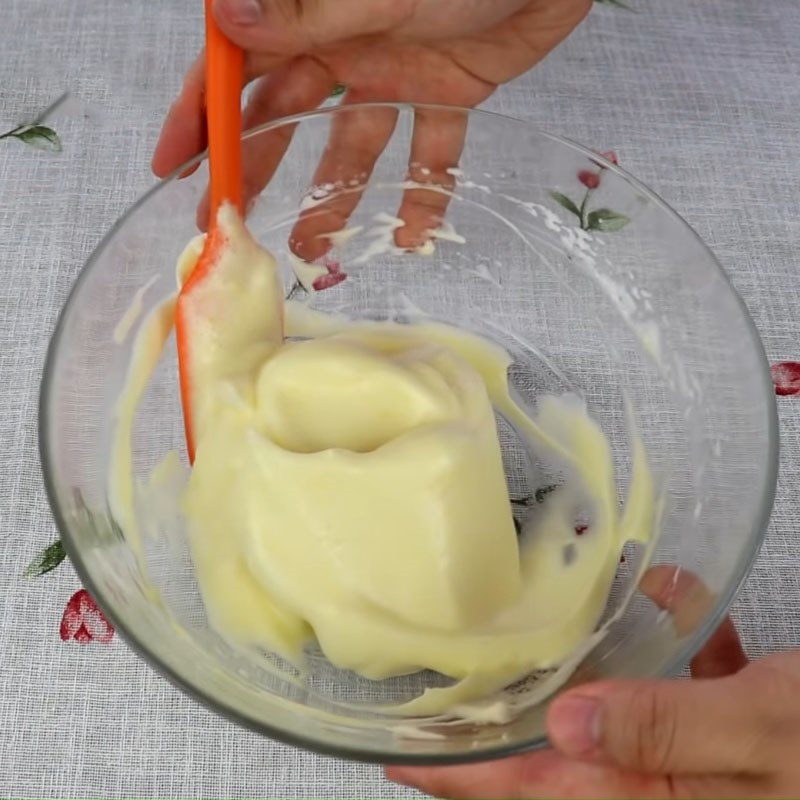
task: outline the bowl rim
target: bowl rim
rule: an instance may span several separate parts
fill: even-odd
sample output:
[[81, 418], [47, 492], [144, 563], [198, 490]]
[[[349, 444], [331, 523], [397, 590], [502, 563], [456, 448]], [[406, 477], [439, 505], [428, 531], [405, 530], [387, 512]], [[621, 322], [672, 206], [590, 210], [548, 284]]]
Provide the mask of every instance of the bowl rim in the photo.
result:
[[[149, 666], [204, 707], [245, 728], [278, 741], [322, 754], [367, 763], [410, 765], [441, 765], [478, 762], [536, 750], [548, 746], [547, 736], [538, 736], [510, 745], [499, 745], [458, 753], [436, 754], [415, 754], [337, 744], [333, 740], [296, 734], [241, 713], [200, 689], [178, 672], [165, 664], [150, 649], [105, 602], [103, 590], [95, 581], [71, 535], [66, 512], [61, 506], [56, 486], [50, 442], [49, 397], [60, 341], [69, 312], [99, 257], [130, 216], [163, 187], [206, 159], [205, 151], [183, 164], [153, 186], [124, 211], [98, 242], [78, 274], [61, 308], [48, 345], [42, 372], [38, 406], [39, 458], [46, 495], [63, 544], [81, 581], [128, 645]], [[759, 506], [747, 543], [731, 573], [734, 577], [719, 594], [703, 625], [692, 633], [666, 666], [650, 677], [669, 677], [690, 661], [720, 624], [754, 564], [765, 536], [776, 493], [779, 458], [778, 416], [769, 363], [758, 331], [745, 303], [711, 249], [691, 226], [664, 200], [630, 173], [589, 148], [568, 138], [546, 132], [528, 121], [491, 111], [454, 105], [399, 102], [367, 102], [331, 105], [276, 119], [243, 131], [241, 139], [245, 141], [268, 131], [318, 117], [332, 116], [350, 111], [373, 108], [407, 111], [423, 110], [465, 113], [469, 118], [484, 117], [523, 127], [527, 131], [591, 159], [613, 172], [682, 226], [706, 254], [711, 265], [736, 301], [761, 365], [760, 375], [753, 377], [761, 382], [768, 401], [765, 408], [768, 450]]]

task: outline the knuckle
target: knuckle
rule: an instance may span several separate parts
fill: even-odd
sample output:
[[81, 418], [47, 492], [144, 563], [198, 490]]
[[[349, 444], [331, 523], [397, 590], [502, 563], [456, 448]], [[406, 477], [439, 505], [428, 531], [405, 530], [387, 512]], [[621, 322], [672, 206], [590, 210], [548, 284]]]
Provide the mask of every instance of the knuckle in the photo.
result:
[[752, 694], [751, 717], [743, 744], [742, 758], [755, 769], [766, 770], [776, 765], [776, 761], [783, 761], [787, 750], [800, 752], [797, 748], [800, 743], [800, 705], [796, 702], [800, 688], [800, 675], [794, 675], [781, 668], [781, 664], [771, 663], [767, 659], [752, 671]]
[[631, 695], [626, 715], [622, 718], [624, 743], [622, 756], [627, 761], [626, 765], [646, 771], [658, 772], [667, 770], [673, 760], [677, 728], [677, 714], [675, 706], [665, 695], [651, 687], [642, 687]]
[[284, 21], [291, 22], [297, 22], [303, 19], [306, 15], [310, 4], [310, 0], [271, 0], [276, 11]]

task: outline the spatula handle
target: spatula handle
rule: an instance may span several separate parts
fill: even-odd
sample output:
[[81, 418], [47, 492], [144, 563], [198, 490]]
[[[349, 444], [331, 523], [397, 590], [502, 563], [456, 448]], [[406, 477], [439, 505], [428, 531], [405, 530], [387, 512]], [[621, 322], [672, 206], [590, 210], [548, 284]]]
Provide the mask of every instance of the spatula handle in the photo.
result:
[[210, 178], [210, 213], [209, 228], [214, 226], [219, 206], [226, 201], [231, 202], [243, 213], [242, 192], [241, 127], [241, 96], [243, 81], [244, 52], [229, 40], [219, 28], [212, 13], [212, 0], [205, 0], [206, 48], [206, 108], [209, 150]]

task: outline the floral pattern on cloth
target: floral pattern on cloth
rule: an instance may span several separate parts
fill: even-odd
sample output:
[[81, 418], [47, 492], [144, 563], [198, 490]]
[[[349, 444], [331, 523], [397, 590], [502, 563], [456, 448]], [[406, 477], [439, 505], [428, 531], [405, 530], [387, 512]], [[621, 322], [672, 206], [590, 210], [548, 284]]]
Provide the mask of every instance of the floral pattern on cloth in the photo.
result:
[[[115, 630], [86, 589], [81, 588], [70, 597], [63, 612], [60, 624], [60, 638], [64, 641], [76, 641], [83, 644], [95, 641], [105, 644], [112, 640]], [[54, 129], [41, 123], [45, 118], [67, 98], [65, 93], [53, 103], [32, 122], [18, 125], [14, 128], [0, 134], [0, 140], [15, 140], [35, 149], [56, 153], [62, 152], [63, 148], [60, 138]], [[37, 577], [47, 574], [59, 566], [67, 556], [62, 541], [58, 539], [43, 549], [29, 564], [23, 573], [25, 577]]]
[[776, 363], [771, 366], [771, 374], [776, 394], [780, 396], [800, 396], [800, 361], [786, 361]]
[[[577, 218], [580, 228], [586, 231], [609, 232], [618, 231], [630, 223], [630, 218], [623, 214], [602, 206], [591, 211], [589, 205], [593, 195], [601, 186], [603, 173], [607, 168], [603, 163], [593, 162], [594, 168], [588, 169], [581, 169], [576, 174], [576, 179], [586, 189], [579, 203], [560, 191], [553, 190], [549, 193], [553, 200]], [[598, 154], [603, 158], [616, 165], [620, 163], [615, 151], [606, 151]]]
[[22, 142], [34, 148], [54, 152], [61, 152], [62, 146], [58, 134], [51, 128], [47, 126], [34, 124], [25, 124], [0, 134], [0, 140], [12, 138]]
[[31, 122], [20, 124], [13, 128], [0, 134], [0, 140], [15, 140], [36, 149], [57, 153], [62, 151], [62, 143], [56, 131], [50, 127], [42, 124], [46, 117], [62, 104], [68, 98], [68, 93], [64, 93], [51, 104]]
[[[59, 631], [61, 640], [65, 642], [70, 641], [86, 644], [94, 641], [104, 644], [109, 643], [113, 638], [115, 630], [95, 601], [86, 589], [81, 588], [70, 597], [63, 611]], [[25, 577], [38, 577], [46, 574], [57, 568], [67, 557], [62, 541], [58, 539], [43, 549], [29, 564], [23, 573]]]

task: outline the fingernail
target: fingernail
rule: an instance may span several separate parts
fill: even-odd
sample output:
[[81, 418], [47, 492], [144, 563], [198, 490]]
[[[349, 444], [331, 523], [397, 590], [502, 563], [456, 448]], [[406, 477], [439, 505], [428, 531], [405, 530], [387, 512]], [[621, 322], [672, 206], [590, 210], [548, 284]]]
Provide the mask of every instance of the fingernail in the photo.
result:
[[548, 715], [548, 728], [552, 738], [558, 748], [570, 754], [579, 755], [589, 753], [599, 745], [601, 731], [600, 704], [595, 698], [580, 696], [567, 696], [554, 702]]
[[255, 24], [261, 19], [261, 6], [259, 0], [219, 0], [217, 7], [219, 12], [226, 16], [231, 24], [243, 26], [250, 26]]
[[178, 177], [179, 179], [183, 179], [187, 178], [196, 172], [199, 169], [200, 165], [199, 163], [188, 168], [179, 174]]

